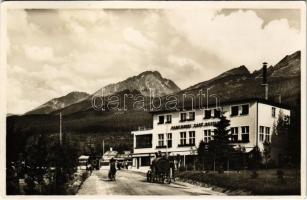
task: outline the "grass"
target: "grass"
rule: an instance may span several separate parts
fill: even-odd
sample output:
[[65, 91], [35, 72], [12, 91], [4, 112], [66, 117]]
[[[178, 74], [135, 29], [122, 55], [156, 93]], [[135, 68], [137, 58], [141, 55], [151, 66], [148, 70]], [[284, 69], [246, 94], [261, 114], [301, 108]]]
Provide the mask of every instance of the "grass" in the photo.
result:
[[220, 187], [232, 191], [240, 190], [247, 191], [254, 195], [300, 195], [300, 185], [299, 174], [296, 176], [295, 170], [284, 170], [284, 182], [277, 178], [276, 170], [260, 170], [256, 172], [260, 175], [256, 178], [251, 178], [252, 171], [241, 171], [240, 173], [231, 171], [227, 173], [221, 174], [210, 172], [212, 173], [206, 173], [198, 171], [191, 171], [181, 172], [177, 175], [181, 180], [188, 181], [204, 183], [210, 185]]

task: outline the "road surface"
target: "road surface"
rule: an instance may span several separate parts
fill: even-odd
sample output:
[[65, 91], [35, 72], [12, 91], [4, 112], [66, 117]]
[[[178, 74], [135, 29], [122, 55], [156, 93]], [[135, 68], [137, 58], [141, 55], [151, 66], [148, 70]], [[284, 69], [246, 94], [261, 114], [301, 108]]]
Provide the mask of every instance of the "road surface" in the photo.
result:
[[102, 169], [98, 171], [93, 171], [92, 175], [84, 182], [77, 194], [78, 195], [223, 195], [225, 194], [214, 191], [209, 188], [202, 187], [193, 185], [186, 183], [181, 182], [177, 182], [169, 184], [149, 183], [146, 180], [145, 174], [141, 172], [136, 172], [128, 170], [123, 170], [117, 171], [116, 177], [116, 181], [109, 181], [107, 176], [108, 172], [108, 169]]

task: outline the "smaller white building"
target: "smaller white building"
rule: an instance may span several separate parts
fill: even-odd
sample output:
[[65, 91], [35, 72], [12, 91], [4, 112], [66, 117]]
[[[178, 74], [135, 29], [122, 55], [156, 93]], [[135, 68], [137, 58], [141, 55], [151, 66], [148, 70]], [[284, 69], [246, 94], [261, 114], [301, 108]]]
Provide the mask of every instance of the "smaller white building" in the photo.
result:
[[133, 166], [137, 167], [150, 165], [151, 161], [159, 151], [173, 157], [181, 156], [184, 166], [189, 157], [195, 157], [199, 143], [203, 140], [206, 143], [213, 139], [214, 124], [219, 120], [218, 116], [223, 112], [226, 118], [230, 120], [230, 129], [233, 136], [231, 142], [236, 146], [244, 147], [247, 153], [257, 146], [263, 151], [263, 143], [266, 141], [271, 142], [274, 124], [275, 126], [280, 114], [286, 119], [290, 120], [290, 109], [280, 104], [260, 99], [247, 99], [238, 101], [224, 103], [218, 107], [213, 105], [200, 109], [188, 109], [177, 111], [160, 111], [152, 112], [153, 116], [153, 128], [149, 129], [133, 131]]

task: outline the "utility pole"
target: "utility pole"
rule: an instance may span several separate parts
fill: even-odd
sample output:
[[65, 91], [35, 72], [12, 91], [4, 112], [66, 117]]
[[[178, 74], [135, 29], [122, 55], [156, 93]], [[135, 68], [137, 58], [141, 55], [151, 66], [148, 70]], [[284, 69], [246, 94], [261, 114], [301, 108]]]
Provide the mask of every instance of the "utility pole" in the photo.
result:
[[60, 136], [59, 140], [60, 138], [60, 145], [62, 145], [62, 114], [60, 111], [60, 129], [59, 138]]
[[103, 143], [103, 156], [104, 154], [104, 150], [105, 146], [104, 148], [105, 144], [104, 146], [104, 140], [102, 141]]

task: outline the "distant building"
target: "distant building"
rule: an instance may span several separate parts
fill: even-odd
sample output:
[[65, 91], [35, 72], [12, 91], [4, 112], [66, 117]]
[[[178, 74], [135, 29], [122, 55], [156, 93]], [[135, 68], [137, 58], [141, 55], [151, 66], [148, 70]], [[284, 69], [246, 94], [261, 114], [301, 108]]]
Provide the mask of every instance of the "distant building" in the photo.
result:
[[111, 147], [110, 150], [105, 152], [103, 156], [102, 157], [102, 162], [105, 163], [109, 163], [109, 161], [113, 158], [115, 158], [118, 154], [118, 152], [113, 150]]
[[85, 170], [87, 169], [89, 162], [89, 156], [83, 155], [81, 155], [78, 159], [78, 169]]
[[236, 146], [243, 146], [248, 154], [257, 145], [263, 152], [263, 143], [267, 141], [271, 142], [273, 129], [273, 124], [277, 123], [279, 112], [289, 119], [290, 114], [290, 110], [283, 105], [260, 99], [248, 99], [239, 101], [223, 103], [221, 106], [210, 105], [204, 109], [195, 109], [176, 111], [161, 111], [153, 112], [153, 128], [149, 130], [144, 130], [132, 131], [133, 137], [133, 166], [148, 166], [154, 157], [156, 152], [160, 151], [174, 157], [180, 156], [184, 166], [191, 157], [195, 158], [200, 141], [202, 140], [206, 143], [213, 139], [214, 124], [219, 120], [218, 116], [223, 112], [226, 118], [230, 120], [230, 129], [233, 136], [231, 142]]

